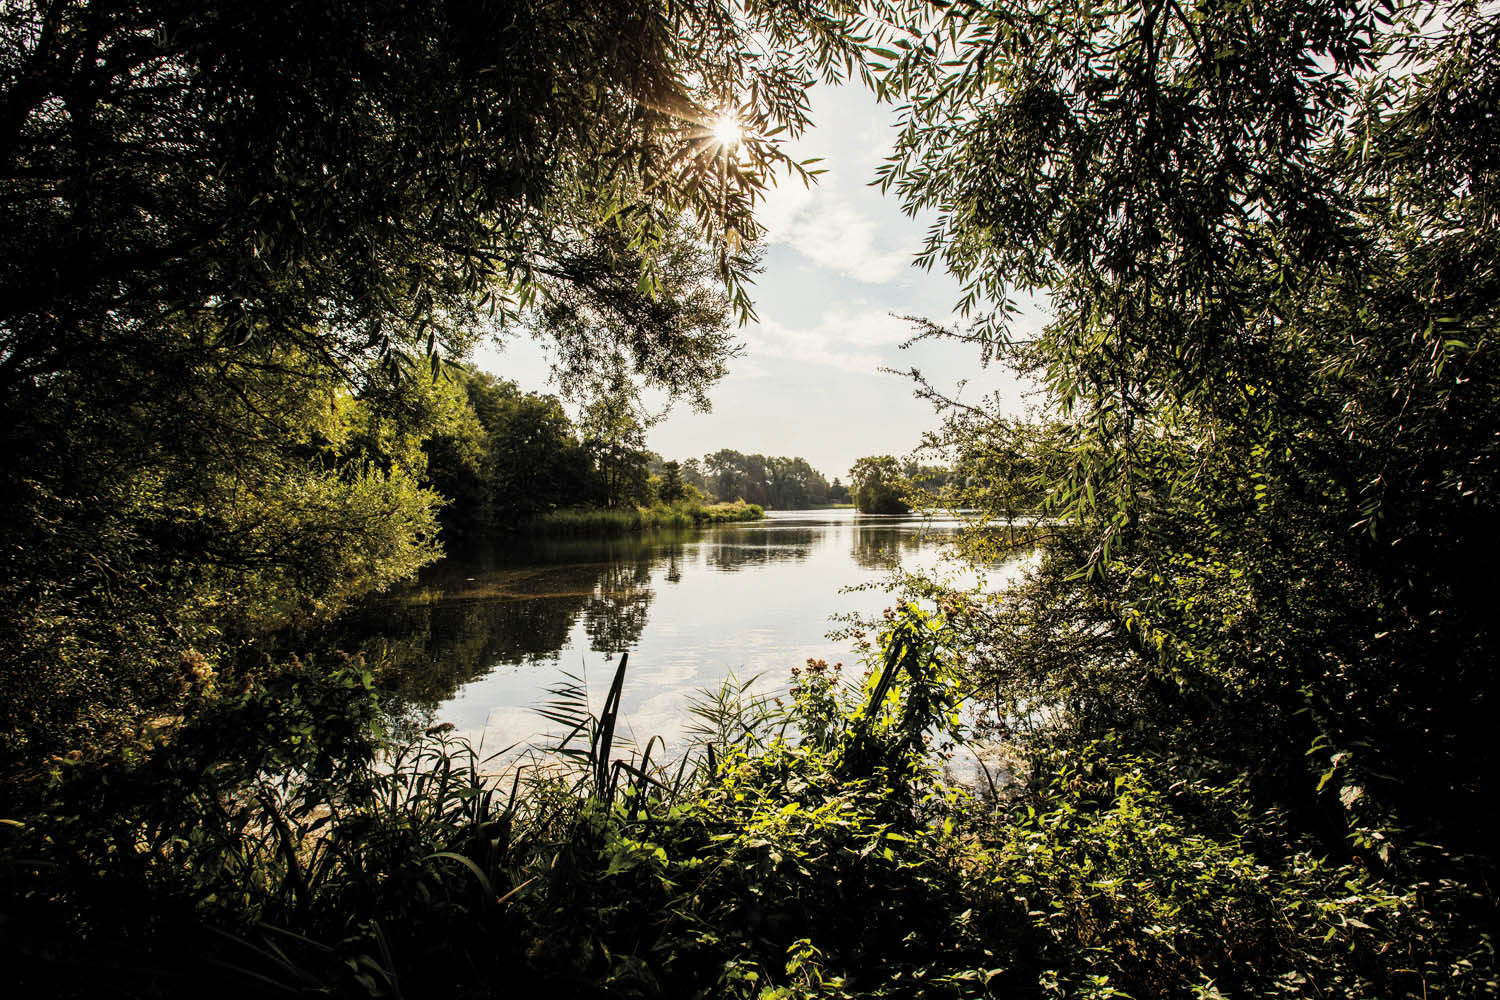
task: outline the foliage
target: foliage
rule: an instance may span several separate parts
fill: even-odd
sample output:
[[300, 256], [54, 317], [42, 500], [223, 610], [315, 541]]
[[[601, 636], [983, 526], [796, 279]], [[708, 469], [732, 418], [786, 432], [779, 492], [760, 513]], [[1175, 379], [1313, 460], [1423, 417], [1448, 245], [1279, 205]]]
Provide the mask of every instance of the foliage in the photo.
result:
[[[1417, 12], [1299, 1], [1226, 18], [1190, 4], [1113, 20], [1100, 10], [1031, 3], [939, 15], [958, 61], [939, 65], [914, 50], [891, 69], [888, 85], [941, 96], [908, 109], [908, 128], [885, 177], [912, 205], [952, 205], [928, 249], [1003, 308], [965, 334], [989, 343], [1003, 332], [1005, 288], [1051, 287], [1057, 320], [1011, 355], [1048, 386], [1061, 423], [1029, 449], [1048, 488], [1050, 512], [1073, 527], [1054, 554], [1080, 572], [1054, 574], [1059, 603], [1092, 606], [1128, 652], [1115, 668], [1150, 680], [1149, 729], [1215, 747], [1266, 778], [1265, 794], [1294, 797], [1310, 823], [1343, 826], [1353, 838], [1381, 838], [1384, 822], [1477, 845], [1468, 818], [1487, 784], [1482, 768], [1491, 615], [1451, 575], [1458, 553], [1484, 561], [1492, 545], [1486, 484], [1495, 472], [1491, 368], [1484, 332], [1494, 326], [1493, 219], [1480, 208], [1494, 179], [1475, 132], [1452, 131], [1488, 106], [1494, 26], [1460, 5], [1423, 30]], [[1364, 804], [1353, 809], [1314, 788], [1332, 766]], [[964, 131], [929, 127], [952, 116], [971, 122]]]
[[[741, 499], [710, 504], [688, 478], [698, 463], [667, 462], [645, 448], [645, 431], [634, 394], [624, 386], [589, 403], [575, 426], [556, 398], [521, 391], [515, 384], [461, 365], [448, 372], [469, 405], [450, 429], [426, 440], [426, 480], [452, 500], [443, 514], [444, 540], [467, 548], [484, 544], [497, 535], [527, 527], [548, 534], [615, 534], [647, 528], [676, 527], [760, 518], [764, 508]], [[819, 495], [806, 487], [822, 480], [801, 460], [774, 459], [770, 495], [804, 502]]]
[[850, 470], [850, 494], [856, 507], [861, 513], [874, 514], [907, 514], [911, 508], [902, 495], [908, 488], [897, 460], [889, 455], [860, 458]]
[[703, 489], [723, 502], [738, 499], [774, 509], [803, 509], [826, 504], [829, 488], [826, 479], [802, 458], [769, 457], [758, 454], [747, 455], [732, 449], [721, 449], [704, 457], [702, 463]]
[[[5, 704], [0, 766], [105, 741], [150, 711], [174, 711], [177, 663], [197, 656], [227, 670], [249, 625], [320, 615], [435, 558], [436, 495], [421, 488], [425, 458], [464, 468], [472, 439], [421, 383], [486, 335], [525, 329], [550, 336], [574, 379], [629, 377], [700, 402], [732, 350], [726, 316], [751, 316], [745, 282], [756, 263], [754, 205], [773, 166], [809, 178], [779, 147], [806, 124], [805, 87], [851, 63], [849, 36], [821, 26], [817, 48], [789, 49], [793, 31], [823, 8], [731, 3], [431, 5], [400, 1], [277, 8], [176, 0], [118, 4], [69, 1], [6, 3], [0, 19], [0, 452], [0, 491], [12, 504], [0, 533], [0, 701]], [[733, 155], [710, 135], [715, 114], [733, 110], [747, 129]], [[423, 437], [445, 439], [422, 455]]]
[[687, 498], [688, 485], [683, 481], [680, 463], [673, 461], [669, 461], [664, 464], [663, 472], [657, 490], [657, 495], [663, 503], [670, 504]]
[[682, 471], [685, 484], [693, 487], [707, 495], [709, 491], [708, 483], [701, 464], [697, 458], [689, 458], [682, 463]]
[[1304, 844], [1284, 842], [1275, 817], [1245, 812], [1239, 778], [1221, 786], [1195, 761], [1149, 759], [1104, 744], [1070, 745], [1032, 761], [1043, 780], [1035, 795], [1019, 798], [998, 818], [990, 875], [1025, 913], [1036, 946], [1037, 984], [1047, 996], [1423, 996], [1480, 996], [1495, 987], [1488, 935], [1464, 923], [1486, 905], [1471, 889], [1452, 883], [1397, 889], [1362, 865], [1332, 863]]
[[[328, 614], [359, 593], [402, 579], [437, 556], [437, 495], [422, 487], [426, 461], [420, 446], [422, 434], [460, 422], [463, 415], [444, 391], [410, 381], [398, 386], [376, 380], [360, 395], [240, 367], [246, 379], [233, 387], [202, 372], [181, 372], [171, 416], [157, 410], [166, 401], [138, 399], [124, 419], [109, 406], [73, 408], [95, 393], [128, 393], [129, 371], [117, 382], [58, 381], [46, 401], [7, 427], [8, 432], [32, 434], [7, 469], [15, 504], [3, 530], [13, 553], [0, 583], [0, 681], [4, 765], [90, 745], [133, 723], [143, 707], [172, 712], [203, 691], [182, 684], [182, 664], [202, 662], [209, 671], [235, 671], [229, 649], [247, 637]], [[213, 419], [195, 417], [205, 407], [217, 411]], [[285, 356], [283, 371], [300, 364]]]
[[[220, 702], [172, 734], [172, 744], [148, 744], [105, 769], [81, 761], [49, 791], [45, 808], [7, 831], [8, 915], [28, 918], [12, 970], [22, 985], [47, 983], [56, 996], [82, 995], [108, 982], [114, 995], [176, 994], [214, 965], [231, 993], [270, 981], [285, 988], [393, 995], [414, 984], [486, 991], [503, 971], [511, 985], [565, 991], [674, 995], [706, 990], [756, 996], [762, 985], [863, 980], [877, 996], [888, 974], [897, 972], [895, 993], [911, 996], [932, 974], [911, 964], [911, 915], [930, 911], [954, 876], [937, 845], [951, 798], [919, 791], [930, 775], [920, 747], [932, 717], [900, 710], [898, 670], [912, 670], [911, 687], [935, 692], [933, 642], [919, 626], [868, 682], [873, 703], [801, 746], [778, 735], [763, 701], [748, 706], [728, 692], [718, 713], [719, 749], [664, 771], [643, 755], [617, 760], [614, 727], [626, 665], [623, 657], [601, 717], [588, 716], [582, 689], [562, 687], [547, 714], [568, 730], [553, 759], [493, 786], [470, 749], [439, 734], [381, 760], [359, 743], [370, 678], [358, 668], [331, 678], [311, 669], [280, 675], [290, 683]], [[922, 938], [947, 955], [965, 948], [934, 928]], [[209, 747], [220, 732], [245, 742]], [[29, 851], [46, 864], [16, 864]], [[204, 919], [223, 933], [197, 930]]]
[[[991, 4], [872, 4], [870, 18], [816, 5], [343, 5], [225, 11], [210, 4], [10, 4], [0, 15], [7, 157], [0, 242], [0, 440], [5, 446], [0, 692], [9, 761], [30, 760], [31, 782], [12, 782], [1, 868], [13, 978], [32, 990], [71, 995], [199, 993], [207, 977], [305, 992], [599, 995], [1493, 996], [1497, 988], [1490, 721], [1496, 641], [1488, 593], [1458, 576], [1495, 558], [1496, 114], [1500, 32], [1486, 7], [1289, 0], [1234, 6], [1207, 0], [1117, 7], [1014, 0]], [[741, 281], [754, 261], [752, 208], [779, 124], [800, 125], [811, 74], [850, 65], [857, 44], [871, 62], [856, 69], [901, 105], [905, 128], [882, 179], [913, 210], [938, 212], [923, 263], [943, 262], [964, 284], [965, 329], [924, 328], [1015, 363], [1051, 396], [1040, 422], [1005, 420], [994, 406], [953, 410], [949, 489], [992, 521], [1042, 509], [1043, 550], [1019, 588], [985, 597], [914, 584], [940, 615], [907, 607], [880, 626], [870, 671], [853, 696], [816, 660], [800, 675], [787, 718], [722, 692], [705, 748], [664, 770], [656, 744], [621, 760], [615, 735], [624, 658], [601, 718], [556, 712], [588, 746], [495, 784], [471, 750], [439, 734], [380, 752], [368, 673], [304, 662], [273, 669], [249, 639], [269, 624], [313, 618], [435, 557], [433, 476], [470, 490], [504, 406], [567, 451], [555, 409], [492, 384], [413, 378], [413, 356], [459, 355], [491, 318], [553, 332], [581, 381], [621, 392], [625, 375], [677, 390], [713, 376], [729, 345], [717, 313], [748, 308]], [[932, 742], [956, 737], [958, 693], [982, 690], [1017, 772], [984, 806], [940, 780]], [[610, 450], [609, 521], [639, 523], [648, 459], [637, 432], [602, 409], [588, 434]], [[705, 138], [707, 111], [747, 100], [750, 170]], [[900, 502], [902, 468], [885, 455], [852, 476], [862, 510]], [[1054, 318], [1033, 340], [1010, 340], [1013, 292], [1049, 289]], [[769, 487], [769, 460], [724, 452], [696, 473]], [[601, 607], [592, 623], [613, 649], [627, 644], [629, 613]]]
[[[1305, 900], [1346, 885], [1353, 924], [1322, 931], [1345, 946], [1350, 965], [1311, 972], [1297, 955], [1327, 955], [1298, 919], [1253, 949], [1285, 984], [1263, 982], [1228, 952], [1203, 973], [1243, 992], [1320, 989], [1399, 995], [1484, 993], [1494, 971], [1488, 940], [1495, 923], [1493, 822], [1480, 819], [1492, 791], [1488, 726], [1494, 703], [1495, 617], [1461, 570], [1495, 561], [1496, 373], [1490, 336], [1496, 326], [1496, 21], [1478, 6], [1288, 1], [1235, 7], [1209, 2], [1112, 7], [1022, 0], [913, 10], [892, 48], [873, 51], [882, 91], [902, 102], [903, 130], [881, 180], [912, 211], [937, 211], [922, 262], [941, 262], [963, 282], [964, 325], [922, 332], [963, 340], [1014, 365], [1046, 390], [1046, 408], [1033, 423], [1008, 419], [998, 400], [976, 408], [948, 400], [948, 460], [978, 470], [955, 496], [993, 522], [1040, 509], [1046, 544], [1030, 577], [1006, 598], [974, 602], [962, 627], [976, 683], [992, 691], [1000, 726], [1018, 737], [1038, 794], [1101, 741], [1142, 775], [1126, 779], [1146, 825], [1223, 877], [1225, 894], [1249, 876]], [[1169, 903], [1138, 893], [1142, 858], [1086, 847], [1081, 854], [1110, 884], [1094, 911], [1067, 916], [1069, 949], [1107, 947], [1110, 988], [1159, 993], [1150, 948], [1094, 936]], [[1202, 780], [1224, 790], [1254, 846], [1159, 813], [1176, 782]], [[1010, 328], [1020, 294], [1048, 293], [1051, 321], [1024, 341]], [[1136, 819], [1101, 813], [1070, 833], [1084, 845], [1137, 830]], [[1412, 974], [1368, 964], [1395, 940], [1413, 942]], [[1122, 946], [1140, 954], [1144, 966], [1116, 965]]]
[[575, 509], [562, 509], [542, 515], [530, 522], [530, 530], [550, 535], [610, 536], [645, 530], [690, 527], [709, 524], [759, 520], [764, 517], [764, 510], [758, 506], [742, 502], [705, 505], [700, 502], [684, 501], [669, 506], [660, 504], [630, 511]]
[[[241, 930], [279, 905], [301, 913], [321, 894], [353, 887], [353, 872], [341, 871], [320, 830], [344, 818], [338, 809], [348, 796], [368, 792], [377, 713], [363, 664], [293, 663], [203, 702], [181, 725], [146, 729], [104, 762], [77, 755], [53, 759], [50, 783], [25, 789], [26, 797], [11, 804], [26, 821], [9, 820], [5, 849], [6, 923], [17, 930], [9, 945], [18, 985], [65, 995], [152, 988], [142, 983], [119, 982], [121, 968], [138, 968], [142, 953], [155, 956], [156, 975], [181, 988], [203, 973], [202, 953], [218, 954], [223, 945], [199, 926], [205, 918], [229, 930]], [[356, 848], [375, 850], [377, 837]]]
[[[48, 368], [48, 332], [94, 323], [110, 308], [121, 333], [185, 310], [232, 340], [279, 338], [352, 350], [365, 341], [415, 345], [431, 331], [453, 347], [490, 306], [513, 318], [554, 291], [564, 298], [592, 288], [600, 305], [619, 301], [606, 283], [631, 271], [618, 260], [672, 238], [683, 211], [697, 211], [708, 233], [735, 231], [745, 247], [756, 232], [749, 211], [771, 165], [790, 165], [778, 147], [778, 129], [805, 125], [804, 83], [837, 57], [838, 34], [824, 31], [825, 49], [788, 52], [783, 43], [805, 12], [706, 3], [669, 12], [650, 3], [557, 10], [530, 4], [509, 11], [432, 9], [408, 2], [277, 13], [164, 1], [117, 8], [78, 3], [9, 5], [4, 18], [4, 86], [9, 99], [8, 200], [6, 330], [16, 340], [10, 370]], [[732, 104], [747, 128], [733, 163], [708, 135], [713, 113]], [[741, 306], [748, 251], [725, 245], [717, 256]], [[677, 260], [643, 262], [648, 285], [667, 283]], [[479, 300], [499, 282], [514, 293]], [[90, 266], [79, 267], [73, 250], [86, 250]]]
[[584, 446], [591, 458], [595, 477], [599, 483], [603, 505], [607, 509], [628, 508], [651, 501], [648, 492], [648, 453], [645, 447], [645, 425], [637, 414], [632, 396], [617, 388], [593, 400], [586, 408], [581, 423]]
[[428, 479], [451, 502], [443, 513], [444, 541], [457, 548], [471, 548], [534, 514], [565, 506], [598, 501], [602, 490], [594, 474], [592, 458], [557, 398], [523, 391], [515, 384], [465, 366], [454, 366], [448, 370], [466, 397], [475, 419], [458, 435], [435, 435], [425, 443], [430, 457]]
[[[627, 235], [612, 230], [590, 238], [579, 259], [570, 263], [570, 274], [579, 276], [577, 283], [550, 287], [542, 305], [523, 320], [535, 336], [553, 341], [558, 349], [552, 360], [552, 377], [571, 398], [602, 399], [621, 395], [621, 386], [648, 382], [704, 412], [709, 408], [708, 390], [726, 374], [728, 360], [742, 351], [729, 332], [729, 300], [715, 282], [718, 263], [685, 225], [666, 230], [650, 259], [631, 249]], [[641, 274], [649, 270], [654, 295], [642, 296], [637, 286]], [[754, 262], [747, 256], [735, 263], [748, 271]]]
[[208, 970], [231, 996], [277, 986], [295, 992], [394, 996], [431, 986], [462, 996], [490, 994], [501, 976], [512, 991], [574, 995], [795, 997], [1094, 996], [1486, 995], [1495, 988], [1486, 939], [1453, 937], [1476, 892], [1451, 882], [1395, 892], [1361, 865], [1328, 863], [1298, 845], [1273, 844], [1277, 816], [1245, 813], [1239, 783], [1218, 784], [1190, 760], [1150, 760], [1107, 742], [1034, 750], [1031, 765], [1045, 779], [986, 806], [941, 778], [941, 743], [957, 737], [963, 634], [954, 623], [907, 606], [885, 618], [862, 682], [850, 686], [822, 660], [795, 670], [786, 710], [732, 681], [698, 705], [695, 743], [669, 764], [658, 741], [631, 749], [616, 728], [628, 657], [621, 657], [600, 716], [591, 715], [582, 682], [561, 684], [543, 713], [563, 729], [553, 750], [494, 776], [469, 746], [441, 732], [372, 755], [369, 675], [357, 661], [339, 672], [300, 666], [137, 746], [107, 769], [85, 761], [63, 764], [35, 810], [2, 830], [13, 980], [60, 995], [175, 995], [198, 990]]

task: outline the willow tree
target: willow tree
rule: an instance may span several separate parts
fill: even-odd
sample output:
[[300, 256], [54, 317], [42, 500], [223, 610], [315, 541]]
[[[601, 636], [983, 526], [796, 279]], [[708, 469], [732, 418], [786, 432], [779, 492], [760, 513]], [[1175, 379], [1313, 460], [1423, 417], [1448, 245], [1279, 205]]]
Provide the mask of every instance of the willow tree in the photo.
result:
[[[388, 581], [435, 557], [433, 495], [418, 489], [420, 447], [382, 456], [350, 452], [347, 399], [421, 437], [426, 402], [406, 389], [487, 334], [524, 329], [556, 337], [571, 364], [611, 363], [641, 381], [691, 395], [722, 373], [730, 315], [751, 312], [743, 281], [755, 263], [753, 205], [772, 168], [790, 165], [776, 143], [805, 124], [805, 89], [817, 72], [836, 72], [837, 38], [816, 55], [787, 48], [794, 26], [822, 11], [749, 3], [477, 3], [345, 2], [271, 6], [176, 0], [129, 3], [32, 0], [0, 10], [0, 450], [5, 454], [0, 636], [7, 743], [16, 752], [43, 733], [52, 747], [84, 738], [72, 724], [104, 707], [162, 703], [220, 647], [225, 623], [276, 589], [280, 621], [328, 610], [342, 597]], [[713, 137], [716, 116], [737, 116], [746, 138], [732, 146]]]
[[[1322, 843], [1378, 866], [1399, 866], [1423, 854], [1418, 841], [1489, 851], [1495, 829], [1473, 819], [1492, 791], [1495, 629], [1488, 591], [1469, 582], [1495, 563], [1500, 431], [1493, 335], [1498, 325], [1500, 24], [1476, 5], [1280, 0], [1254, 4], [1149, 0], [1121, 5], [1014, 0], [922, 11], [879, 59], [883, 91], [902, 101], [903, 131], [881, 180], [912, 210], [938, 213], [922, 261], [942, 264], [963, 281], [967, 324], [933, 333], [969, 340], [988, 357], [1005, 356], [1045, 386], [1061, 427], [1027, 466], [1042, 473], [1057, 525], [1049, 563], [997, 620], [1007, 642], [987, 645], [989, 677], [1014, 705], [1056, 705], [1055, 725], [1086, 740], [1106, 735], [1250, 778], [1258, 806], [1274, 805]], [[952, 411], [971, 458], [1003, 466], [1015, 429], [989, 410]], [[1018, 294], [1049, 293], [1055, 318], [1032, 340], [1016, 340], [1010, 326]]]
[[856, 507], [861, 513], [878, 514], [907, 514], [911, 509], [902, 496], [910, 490], [896, 458], [889, 455], [861, 457], [850, 470], [850, 494]]

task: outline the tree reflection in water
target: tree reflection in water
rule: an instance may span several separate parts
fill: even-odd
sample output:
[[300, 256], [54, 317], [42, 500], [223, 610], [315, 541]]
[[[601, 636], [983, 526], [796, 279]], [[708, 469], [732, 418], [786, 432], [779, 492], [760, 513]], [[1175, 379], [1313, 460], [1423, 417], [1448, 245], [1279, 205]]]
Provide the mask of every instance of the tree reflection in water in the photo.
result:
[[[350, 612], [319, 636], [284, 640], [290, 645], [340, 649], [352, 655], [361, 653], [375, 670], [387, 709], [395, 721], [407, 726], [424, 724], [459, 688], [499, 667], [555, 663], [581, 620], [591, 650], [614, 656], [639, 641], [653, 597], [652, 570], [663, 559], [680, 579], [681, 545], [631, 539], [614, 542], [532, 542], [504, 554], [505, 558], [470, 562], [456, 573], [451, 565], [438, 568], [416, 584], [372, 600]], [[524, 560], [558, 561], [550, 564], [515, 566]], [[590, 561], [566, 562], [587, 552]]]
[[613, 656], [629, 650], [639, 639], [647, 620], [649, 608], [654, 594], [650, 586], [653, 561], [649, 554], [641, 553], [628, 560], [612, 561], [605, 565], [583, 607], [584, 628], [589, 637], [592, 650]]
[[667, 571], [664, 577], [667, 581], [674, 584], [680, 582], [682, 574], [681, 568], [684, 552], [684, 545], [679, 541], [669, 541], [663, 547], [663, 553], [667, 561]]
[[[614, 539], [511, 539], [493, 552], [463, 553], [425, 573], [418, 582], [358, 607], [322, 635], [287, 638], [283, 652], [333, 648], [364, 655], [375, 671], [392, 719], [406, 728], [428, 724], [472, 683], [491, 676], [494, 684], [483, 685], [484, 712], [533, 704], [561, 669], [578, 669], [655, 643], [651, 659], [642, 659], [632, 694], [643, 701], [693, 689], [699, 675], [711, 679], [752, 660], [776, 672], [817, 647], [829, 628], [828, 614], [857, 606], [877, 614], [886, 599], [878, 589], [858, 598], [838, 596], [842, 587], [869, 581], [935, 542], [949, 527], [918, 519], [862, 518], [840, 512], [815, 520], [782, 520]], [[785, 664], [775, 659], [780, 643], [786, 646]]]
[[863, 569], [884, 570], [893, 568], [901, 563], [903, 553], [914, 553], [921, 550], [926, 543], [921, 531], [897, 526], [887, 521], [876, 521], [872, 523], [855, 523], [853, 527], [852, 555], [856, 564]]
[[731, 534], [724, 534], [704, 540], [707, 564], [720, 571], [733, 572], [743, 567], [783, 561], [804, 562], [811, 553], [815, 537], [814, 531], [807, 528], [740, 528]]
[[566, 643], [586, 598], [581, 594], [536, 599], [529, 597], [465, 599], [421, 594], [416, 601], [392, 598], [374, 602], [345, 617], [339, 624], [336, 647], [350, 653], [361, 653], [375, 670], [385, 707], [396, 717], [422, 723], [465, 684], [502, 664], [551, 663]]

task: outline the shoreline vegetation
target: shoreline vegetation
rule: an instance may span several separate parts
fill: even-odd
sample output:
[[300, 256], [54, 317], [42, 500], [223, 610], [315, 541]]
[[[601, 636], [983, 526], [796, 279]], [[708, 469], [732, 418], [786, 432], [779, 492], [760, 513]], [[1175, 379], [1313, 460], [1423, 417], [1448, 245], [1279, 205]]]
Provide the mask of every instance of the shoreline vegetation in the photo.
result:
[[[732, 1000], [1490, 998], [1500, 995], [1500, 828], [1494, 809], [1500, 615], [1462, 570], [1500, 563], [1500, 27], [1490, 3], [1177, 0], [1147, 4], [608, 2], [240, 4], [15, 0], [0, 18], [0, 497], [0, 927], [13, 994], [67, 998], [201, 996], [728, 998]], [[535, 768], [502, 784], [440, 726], [401, 742], [376, 696], [381, 667], [330, 643], [271, 650], [265, 636], [306, 633], [458, 547], [547, 511], [556, 531], [622, 532], [722, 516], [677, 501], [735, 500], [788, 509], [844, 499], [873, 514], [932, 507], [931, 495], [985, 523], [1035, 510], [1037, 558], [999, 594], [896, 570], [884, 619], [848, 623], [855, 663], [795, 667], [782, 704], [727, 685], [698, 706], [691, 752], [668, 767], [660, 740], [627, 749], [616, 735], [627, 656], [596, 715], [580, 683], [560, 682], [543, 711], [561, 735]], [[645, 445], [656, 399], [707, 408], [752, 318], [768, 187], [823, 173], [789, 143], [811, 127], [811, 87], [859, 79], [894, 110], [896, 134], [874, 183], [931, 224], [915, 262], [957, 279], [956, 327], [912, 315], [910, 340], [949, 340], [1014, 373], [1022, 390], [977, 397], [908, 372], [939, 420], [910, 461], [874, 454], [831, 483], [803, 458], [732, 451], [668, 461]], [[484, 340], [541, 337], [567, 405], [466, 365]], [[944, 779], [932, 755], [964, 749], [960, 693], [975, 698], [975, 735], [1005, 746], [1011, 779], [976, 795]], [[820, 434], [793, 397], [764, 393], [765, 414]], [[958, 553], [978, 565], [1010, 532], [961, 534]], [[883, 326], [848, 338], [885, 350]]]
[[[362, 663], [303, 663], [251, 691], [205, 703], [176, 729], [151, 733], [110, 761], [59, 761], [29, 820], [0, 827], [12, 864], [2, 876], [14, 892], [9, 944], [32, 960], [12, 967], [18, 986], [60, 996], [179, 996], [197, 992], [209, 974], [226, 997], [261, 995], [267, 987], [300, 996], [494, 995], [496, 982], [521, 996], [706, 996], [761, 1000], [870, 997], [1183, 995], [1139, 988], [1200, 982], [1208, 968], [1264, 997], [1300, 994], [1288, 984], [1343, 982], [1340, 995], [1392, 995], [1388, 987], [1445, 977], [1462, 993], [1484, 990], [1483, 937], [1468, 942], [1476, 967], [1445, 968], [1444, 946], [1423, 940], [1433, 908], [1473, 905], [1460, 885], [1395, 892], [1357, 859], [1337, 861], [1299, 850], [1279, 865], [1259, 856], [1252, 837], [1191, 835], [1188, 816], [1223, 809], [1224, 787], [1165, 785], [1128, 749], [1105, 742], [1070, 760], [1038, 745], [1016, 767], [1053, 776], [971, 789], [954, 784], [940, 765], [965, 742], [957, 719], [965, 682], [955, 643], [964, 624], [905, 605], [886, 619], [862, 654], [863, 674], [813, 659], [793, 672], [785, 705], [732, 680], [702, 696], [680, 757], [669, 759], [658, 739], [633, 747], [615, 732], [630, 657], [622, 655], [597, 715], [582, 682], [560, 683], [542, 709], [558, 740], [497, 782], [471, 746], [439, 727], [408, 743], [382, 742], [371, 674]], [[1383, 958], [1393, 938], [1402, 944], [1398, 961]], [[1103, 932], [1120, 946], [1091, 946]]]
[[641, 531], [692, 527], [724, 523], [753, 521], [765, 518], [765, 508], [742, 501], [706, 504], [700, 501], [688, 500], [668, 505], [660, 503], [631, 510], [612, 510], [592, 508], [565, 509], [539, 514], [522, 523], [521, 529], [539, 534], [557, 536], [591, 536], [606, 537]]
[[[691, 499], [667, 504], [659, 503], [630, 510], [610, 510], [599, 508], [568, 508], [537, 514], [518, 523], [515, 530], [550, 536], [607, 537], [636, 532], [763, 520], [768, 508], [742, 500], [712, 503]], [[782, 510], [856, 510], [854, 503], [830, 503]]]

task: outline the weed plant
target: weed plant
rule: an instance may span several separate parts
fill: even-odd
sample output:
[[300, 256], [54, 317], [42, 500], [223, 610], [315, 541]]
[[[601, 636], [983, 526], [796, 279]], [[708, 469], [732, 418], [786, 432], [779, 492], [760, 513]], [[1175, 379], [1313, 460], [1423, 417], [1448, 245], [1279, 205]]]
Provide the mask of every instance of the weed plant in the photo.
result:
[[620, 745], [615, 728], [629, 661], [623, 656], [597, 717], [580, 682], [559, 684], [542, 712], [561, 729], [557, 744], [498, 780], [468, 744], [439, 732], [394, 748], [380, 745], [370, 677], [361, 664], [299, 665], [107, 763], [59, 762], [51, 784], [3, 827], [8, 967], [24, 995], [167, 997], [192, 994], [337, 996], [908, 997], [1493, 996], [1493, 959], [1473, 888], [1449, 884], [1401, 890], [1354, 864], [1332, 864], [1292, 845], [1275, 852], [1258, 847], [1275, 816], [1253, 816], [1235, 784], [1162, 779], [1173, 769], [1106, 744], [1032, 749], [1033, 781], [985, 804], [945, 780], [933, 744], [959, 740], [959, 681], [948, 626], [910, 607], [888, 618], [857, 682], [819, 660], [797, 669], [785, 705], [749, 694], [749, 684], [729, 683], [697, 704], [690, 748], [668, 763], [656, 739], [639, 749]]
[[705, 504], [695, 501], [680, 501], [671, 505], [657, 504], [650, 507], [627, 510], [609, 510], [585, 508], [559, 510], [540, 515], [528, 523], [527, 530], [546, 535], [585, 537], [612, 537], [641, 531], [683, 528], [712, 524], [758, 520], [764, 517], [764, 508], [739, 500], [731, 503]]

